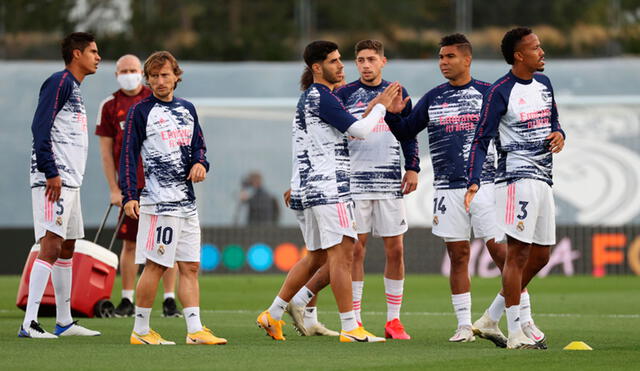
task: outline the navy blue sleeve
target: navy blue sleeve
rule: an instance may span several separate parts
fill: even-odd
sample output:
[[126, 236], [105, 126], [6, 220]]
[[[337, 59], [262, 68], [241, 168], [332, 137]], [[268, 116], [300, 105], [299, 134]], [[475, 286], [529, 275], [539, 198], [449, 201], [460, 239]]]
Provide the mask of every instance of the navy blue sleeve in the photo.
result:
[[[416, 172], [420, 172], [420, 163], [418, 142], [416, 138], [400, 141], [405, 161], [405, 170], [411, 170]], [[400, 114], [400, 116], [405, 117], [409, 116], [412, 111], [412, 102], [410, 99], [403, 110]], [[403, 98], [406, 98], [408, 95], [407, 89], [402, 88]]]
[[500, 85], [496, 85], [491, 88], [483, 98], [483, 102], [481, 111], [479, 124], [477, 125], [473, 141], [471, 147], [467, 165], [468, 182], [468, 186], [475, 184], [480, 186], [480, 179], [489, 144], [491, 140], [497, 136], [497, 132], [500, 120], [507, 110], [507, 100], [501, 93], [499, 89]]
[[413, 108], [408, 116], [404, 117], [401, 115], [387, 112], [385, 116], [385, 121], [396, 138], [401, 142], [410, 139], [415, 139], [416, 135], [425, 128], [427, 127], [429, 120], [428, 112], [429, 104], [429, 93], [426, 93], [420, 100], [417, 105]]
[[56, 165], [52, 149], [51, 138], [51, 132], [56, 116], [70, 97], [72, 90], [71, 82], [67, 79], [64, 73], [49, 78], [43, 84], [40, 90], [38, 103], [31, 127], [37, 167], [38, 171], [43, 172], [48, 180], [59, 175]]
[[208, 173], [210, 165], [206, 158], [206, 152], [207, 150], [203, 135], [197, 114], [195, 108], [191, 107], [190, 111], [191, 111], [194, 118], [194, 127], [192, 137], [192, 141], [191, 145], [192, 151], [192, 160], [191, 167], [197, 163], [202, 164]]
[[119, 184], [123, 197], [123, 205], [132, 200], [139, 200], [137, 188], [137, 167], [143, 141], [146, 139], [146, 123], [147, 115], [143, 114], [138, 103], [129, 109], [126, 120], [123, 135], [123, 140], [120, 158], [119, 171]]
[[564, 131], [562, 129], [559, 122], [558, 115], [557, 104], [556, 106], [555, 95], [551, 84], [547, 77], [547, 85], [551, 92], [552, 97], [551, 120], [551, 126], [552, 132], [556, 132], [557, 131], [561, 133], [566, 140], [566, 135]]
[[344, 134], [352, 124], [358, 120], [354, 116], [350, 114], [337, 96], [329, 92], [325, 92], [324, 90], [320, 90], [320, 96], [319, 115], [322, 120], [331, 125]]

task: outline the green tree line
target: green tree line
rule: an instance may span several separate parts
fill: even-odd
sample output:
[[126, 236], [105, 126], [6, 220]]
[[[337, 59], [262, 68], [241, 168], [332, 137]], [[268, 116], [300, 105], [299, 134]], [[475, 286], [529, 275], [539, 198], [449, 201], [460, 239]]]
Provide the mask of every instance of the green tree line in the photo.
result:
[[133, 53], [143, 56], [160, 49], [170, 50], [182, 59], [210, 61], [231, 61], [262, 60], [269, 61], [298, 60], [305, 42], [320, 38], [338, 41], [346, 58], [353, 55], [351, 46], [362, 38], [375, 38], [385, 42], [387, 55], [397, 58], [421, 58], [435, 53], [440, 36], [460, 30], [458, 6], [466, 2], [469, 6], [468, 17], [471, 28], [467, 30], [477, 57], [498, 58], [500, 40], [505, 31], [515, 25], [531, 26], [541, 38], [548, 53], [562, 57], [583, 57], [640, 54], [640, 0], [512, 0], [506, 1], [474, 0], [202, 0], [4, 0], [0, 4], [0, 59], [59, 59], [58, 41], [67, 33], [76, 30], [93, 32], [98, 38], [102, 57], [112, 60], [125, 53]]

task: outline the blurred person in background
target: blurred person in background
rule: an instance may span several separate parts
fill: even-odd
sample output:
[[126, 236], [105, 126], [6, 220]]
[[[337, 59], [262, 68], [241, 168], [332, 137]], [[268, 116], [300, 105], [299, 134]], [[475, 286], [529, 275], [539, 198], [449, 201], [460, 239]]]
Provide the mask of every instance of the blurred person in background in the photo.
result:
[[257, 171], [253, 171], [246, 176], [242, 181], [242, 188], [240, 192], [240, 202], [247, 207], [247, 225], [252, 226], [273, 226], [278, 224], [280, 212], [277, 199], [266, 191], [263, 186], [263, 179], [261, 174]]

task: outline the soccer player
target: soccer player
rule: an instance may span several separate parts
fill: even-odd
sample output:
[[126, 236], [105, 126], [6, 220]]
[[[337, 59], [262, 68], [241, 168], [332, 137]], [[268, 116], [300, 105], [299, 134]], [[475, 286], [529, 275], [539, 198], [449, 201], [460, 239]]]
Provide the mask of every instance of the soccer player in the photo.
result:
[[496, 209], [498, 228], [506, 235], [508, 246], [502, 277], [503, 289], [508, 326], [507, 348], [544, 349], [544, 334], [539, 334], [540, 339], [527, 337], [531, 318], [522, 312], [520, 292], [549, 260], [550, 246], [555, 244], [555, 208], [552, 190], [552, 155], [561, 151], [564, 146], [565, 135], [559, 124], [553, 90], [549, 78], [540, 73], [545, 67], [544, 53], [537, 35], [529, 28], [519, 27], [508, 31], [502, 39], [501, 50], [506, 62], [512, 66], [511, 70], [491, 86], [485, 96], [479, 123], [472, 144], [467, 167], [469, 183], [464, 202], [467, 211], [475, 197], [481, 190], [481, 175], [489, 141], [496, 139], [498, 166], [496, 174]]
[[[390, 131], [386, 123], [382, 122], [378, 123], [373, 132], [366, 140], [351, 137], [349, 141], [349, 152], [351, 163], [351, 194], [355, 204], [356, 231], [359, 237], [355, 245], [352, 278], [353, 303], [357, 321], [361, 324], [361, 304], [364, 282], [364, 262], [368, 233], [372, 232], [374, 237], [383, 237], [386, 261], [384, 275], [384, 283], [387, 306], [387, 321], [385, 327], [385, 337], [395, 339], [410, 339], [399, 319], [403, 293], [404, 277], [403, 236], [408, 228], [404, 203], [402, 196], [417, 189], [419, 166], [418, 144], [415, 138], [399, 143]], [[358, 118], [362, 116], [369, 102], [385, 89], [390, 83], [382, 78], [382, 70], [387, 63], [382, 42], [375, 40], [362, 40], [355, 45], [356, 65], [360, 75], [359, 79], [337, 90], [336, 94], [342, 101], [349, 112]], [[401, 148], [405, 158], [405, 175], [401, 178], [400, 155]], [[402, 113], [406, 116], [412, 110], [409, 102]], [[408, 95], [403, 88], [403, 98]]]
[[[149, 96], [152, 92], [148, 87], [142, 84], [142, 68], [140, 60], [134, 55], [128, 54], [119, 58], [116, 64], [116, 78], [120, 86], [119, 90], [109, 96], [101, 103], [98, 114], [95, 134], [99, 136], [101, 156], [104, 174], [110, 190], [110, 202], [114, 205], [122, 207], [122, 194], [117, 182], [117, 171], [116, 166], [119, 162], [122, 144], [124, 125], [127, 112], [132, 105]], [[139, 267], [135, 264], [136, 240], [138, 221], [125, 215], [122, 225], [116, 236], [124, 242], [120, 255], [120, 270], [122, 281], [122, 298], [115, 310], [116, 317], [131, 317], [134, 313], [133, 299], [135, 280]], [[163, 316], [168, 317], [180, 317], [182, 313], [178, 310], [175, 300], [175, 293], [176, 267], [168, 268], [163, 278], [164, 295], [163, 308]], [[137, 170], [138, 188], [139, 193], [144, 187], [144, 175], [141, 161]]]
[[353, 244], [357, 234], [354, 228], [353, 206], [349, 192], [350, 166], [347, 135], [362, 138], [366, 137], [384, 116], [386, 109], [400, 89], [399, 84], [393, 83], [373, 101], [371, 110], [365, 118], [358, 120], [349, 113], [330, 89], [343, 79], [343, 68], [337, 44], [327, 41], [314, 41], [305, 47], [304, 56], [306, 67], [300, 82], [304, 91], [299, 100], [293, 126], [293, 164], [291, 186], [291, 207], [295, 211], [309, 254], [309, 259], [304, 259], [291, 270], [271, 306], [257, 317], [257, 322], [274, 340], [285, 340], [282, 331], [282, 316], [289, 301], [294, 295], [327, 260], [328, 264], [331, 287], [336, 299], [341, 321], [340, 342], [381, 342], [386, 340], [369, 333], [357, 323], [352, 303], [351, 278], [351, 264], [353, 257]]
[[[140, 221], [137, 239], [136, 264], [146, 263], [137, 285], [134, 328], [130, 338], [130, 344], [176, 344], [163, 338], [151, 329], [149, 323], [152, 306], [159, 281], [166, 270], [178, 264], [180, 283], [178, 292], [187, 326], [186, 344], [226, 344], [226, 339], [216, 337], [212, 331], [202, 325], [200, 317], [198, 276], [200, 256], [200, 230], [193, 185], [204, 180], [209, 167], [205, 154], [206, 147], [196, 111], [190, 102], [174, 96], [174, 91], [181, 78], [182, 72], [176, 59], [168, 51], [159, 51], [148, 57], [144, 65], [144, 76], [153, 94], [133, 106], [128, 112], [119, 169], [119, 185], [122, 190], [125, 213], [130, 217]], [[140, 154], [144, 166], [145, 186], [139, 196], [138, 192], [137, 165]]]
[[[87, 158], [88, 144], [86, 111], [79, 86], [85, 77], [95, 73], [101, 60], [94, 36], [83, 32], [74, 32], [64, 38], [61, 46], [65, 69], [50, 76], [41, 87], [38, 103], [31, 128], [33, 137], [30, 177], [34, 223], [35, 240], [40, 244], [40, 250], [31, 270], [29, 280], [29, 293], [24, 321], [18, 333], [18, 337], [37, 338], [54, 338], [71, 335], [94, 336], [101, 333], [81, 327], [72, 319], [70, 304], [72, 277], [72, 262], [76, 239], [84, 237], [80, 200], [80, 192]], [[38, 322], [37, 316], [41, 300], [50, 275], [54, 286], [56, 305], [56, 326], [53, 334], [44, 330]]]
[[[495, 242], [496, 228], [493, 184], [495, 173], [494, 145], [490, 146], [481, 174], [482, 190], [472, 205], [469, 212], [462, 208], [467, 181], [465, 167], [476, 126], [479, 119], [483, 96], [490, 84], [471, 78], [472, 46], [463, 34], [454, 34], [441, 38], [439, 54], [439, 65], [441, 72], [448, 82], [435, 87], [425, 95], [406, 119], [388, 113], [387, 119], [396, 135], [410, 137], [427, 127], [432, 163], [434, 170], [434, 215], [432, 232], [444, 240], [451, 263], [450, 276], [451, 299], [458, 322], [457, 328], [449, 342], [467, 342], [475, 340], [471, 320], [471, 297], [468, 267], [470, 255], [470, 234], [473, 227], [474, 237], [483, 239], [497, 266], [502, 269], [507, 246]], [[492, 327], [483, 326], [484, 331], [482, 335], [502, 347], [506, 346], [506, 339], [498, 327], [499, 316]], [[496, 311], [501, 315], [503, 308], [498, 305]]]

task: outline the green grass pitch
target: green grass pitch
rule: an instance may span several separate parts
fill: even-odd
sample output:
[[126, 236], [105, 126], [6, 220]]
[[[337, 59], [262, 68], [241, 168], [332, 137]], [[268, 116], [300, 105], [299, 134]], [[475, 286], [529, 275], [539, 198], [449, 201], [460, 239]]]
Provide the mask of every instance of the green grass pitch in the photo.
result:
[[[24, 313], [14, 306], [19, 277], [0, 275], [0, 370], [103, 369], [107, 370], [196, 369], [222, 370], [227, 369], [281, 370], [292, 369], [431, 369], [438, 370], [485, 369], [586, 370], [638, 369], [640, 362], [640, 277], [626, 276], [597, 278], [585, 277], [550, 277], [535, 280], [530, 288], [535, 321], [547, 334], [549, 349], [545, 351], [499, 349], [486, 340], [478, 339], [473, 343], [450, 343], [446, 341], [453, 333], [456, 322], [452, 312], [447, 279], [441, 276], [409, 275], [406, 280], [402, 319], [413, 340], [392, 341], [382, 344], [340, 344], [336, 338], [297, 337], [286, 316], [286, 342], [276, 342], [267, 337], [255, 324], [256, 316], [271, 303], [285, 275], [208, 275], [201, 278], [202, 315], [204, 323], [230, 342], [225, 346], [184, 346], [185, 324], [181, 318], [164, 319], [160, 317], [160, 298], [156, 301], [151, 326], [168, 339], [176, 341], [179, 345], [171, 347], [134, 346], [127, 344], [134, 319], [80, 319], [80, 323], [103, 332], [103, 336], [92, 338], [62, 338], [54, 340], [19, 339], [16, 335]], [[363, 320], [367, 329], [382, 337], [386, 309], [381, 275], [367, 275], [363, 305]], [[472, 279], [473, 319], [477, 319], [493, 298], [499, 286], [499, 279]], [[320, 297], [320, 320], [333, 329], [339, 329], [339, 320], [330, 290], [325, 290]], [[594, 351], [563, 351], [563, 347], [573, 340], [585, 341]], [[54, 318], [40, 318], [44, 328], [53, 331]], [[506, 333], [506, 323], [503, 317], [502, 328]], [[119, 287], [113, 290], [118, 300]]]

